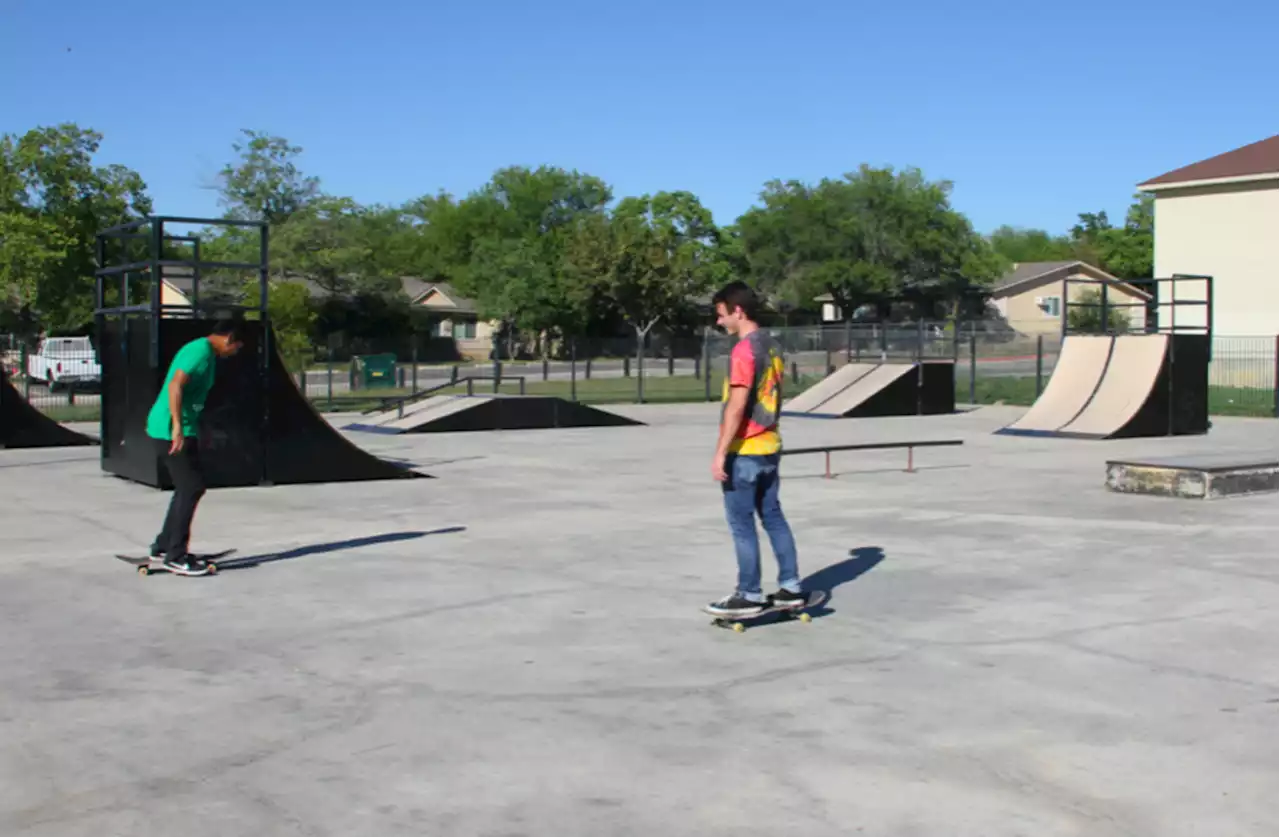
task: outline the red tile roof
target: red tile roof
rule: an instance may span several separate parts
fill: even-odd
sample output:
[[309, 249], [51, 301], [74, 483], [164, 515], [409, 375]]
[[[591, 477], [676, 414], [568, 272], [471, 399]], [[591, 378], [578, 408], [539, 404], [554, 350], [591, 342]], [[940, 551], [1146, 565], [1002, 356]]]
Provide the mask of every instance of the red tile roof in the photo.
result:
[[1264, 174], [1280, 173], [1280, 134], [1268, 138], [1174, 170], [1140, 183], [1138, 187], [1162, 185]]

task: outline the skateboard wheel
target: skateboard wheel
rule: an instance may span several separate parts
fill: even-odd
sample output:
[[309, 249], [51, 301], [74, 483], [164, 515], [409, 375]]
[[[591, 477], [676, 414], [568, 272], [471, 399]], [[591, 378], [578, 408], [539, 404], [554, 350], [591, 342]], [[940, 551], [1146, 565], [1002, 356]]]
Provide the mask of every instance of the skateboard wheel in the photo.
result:
[[217, 573], [217, 566], [213, 564], [208, 564], [208, 574], [212, 575]]
[[799, 616], [800, 621], [807, 623], [811, 622], [811, 615], [807, 613], [804, 613]]
[[137, 569], [138, 574], [145, 576], [149, 575], [149, 568], [145, 566], [139, 566]]
[[739, 622], [732, 625], [733, 630], [738, 633], [742, 633], [745, 629], [744, 625]]

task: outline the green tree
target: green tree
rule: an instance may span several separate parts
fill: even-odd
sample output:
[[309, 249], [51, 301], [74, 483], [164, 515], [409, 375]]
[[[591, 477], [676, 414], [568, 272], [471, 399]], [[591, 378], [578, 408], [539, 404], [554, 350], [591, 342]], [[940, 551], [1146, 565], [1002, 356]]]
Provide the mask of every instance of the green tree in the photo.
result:
[[706, 293], [714, 283], [728, 277], [728, 265], [718, 250], [719, 236], [710, 212], [690, 192], [680, 191], [624, 198], [609, 216], [587, 216], [576, 225], [567, 247], [567, 272], [577, 305], [612, 310], [636, 332], [638, 354], [642, 352], [645, 337], [659, 321], [676, 319], [690, 309], [696, 298]]
[[280, 276], [306, 277], [328, 294], [345, 294], [360, 291], [393, 292], [399, 287], [396, 278], [375, 273], [374, 245], [369, 234], [364, 210], [351, 198], [325, 196], [314, 199], [273, 230], [270, 261], [273, 273]]
[[265, 221], [273, 225], [284, 223], [320, 196], [320, 181], [316, 177], [303, 175], [294, 160], [304, 150], [282, 138], [262, 132], [244, 129], [242, 133], [248, 140], [233, 143], [232, 148], [239, 156], [236, 162], [226, 164], [218, 175], [220, 200], [227, 210], [227, 217], [242, 220]]
[[1050, 236], [1045, 230], [1017, 228], [1004, 224], [988, 236], [989, 245], [995, 253], [1010, 263], [1019, 263], [1072, 260], [1076, 258], [1071, 238], [1065, 235], [1059, 236]]
[[[1074, 331], [1088, 333], [1125, 333], [1130, 329], [1131, 323], [1128, 311], [1137, 309], [1107, 307], [1104, 318], [1101, 289], [1089, 288], [1079, 294], [1067, 311], [1067, 327]], [[1119, 295], [1111, 294], [1108, 301], [1115, 301]], [[1120, 297], [1121, 301], [1128, 301], [1128, 297]]]
[[557, 330], [564, 334], [581, 327], [587, 316], [587, 297], [569, 277], [565, 264], [565, 249], [572, 225], [585, 216], [602, 215], [613, 194], [601, 179], [575, 171], [543, 166], [536, 169], [512, 167], [497, 171], [486, 185], [456, 205], [439, 201], [434, 208], [440, 223], [428, 231], [429, 243], [424, 252], [435, 260], [435, 269], [445, 271], [460, 292], [476, 301], [481, 316], [502, 322], [502, 332]]
[[[277, 338], [277, 347], [289, 371], [295, 374], [305, 369], [313, 358], [312, 331], [318, 315], [312, 306], [308, 289], [298, 282], [271, 282], [268, 288], [268, 314]], [[247, 280], [243, 288], [244, 305], [257, 306], [261, 303], [260, 286], [257, 280]]]
[[[77, 330], [91, 322], [95, 301], [95, 237], [101, 229], [141, 219], [152, 212], [141, 175], [119, 164], [98, 165], [94, 163], [103, 135], [73, 124], [35, 128], [20, 136], [9, 133], [0, 138], [0, 229], [5, 292], [24, 319], [33, 319], [50, 332]], [[114, 261], [125, 246], [116, 240], [108, 248], [107, 259]]]
[[764, 290], [808, 307], [818, 294], [828, 293], [847, 318], [863, 305], [872, 304], [886, 317], [891, 301], [907, 299], [928, 307], [957, 300], [972, 289], [986, 286], [998, 273], [998, 260], [949, 202], [950, 184], [944, 181], [928, 182], [916, 168], [901, 171], [864, 165], [840, 179], [824, 179], [815, 186], [794, 182], [771, 181], [762, 194], [763, 206], [750, 209], [738, 220], [741, 238], [753, 275]]

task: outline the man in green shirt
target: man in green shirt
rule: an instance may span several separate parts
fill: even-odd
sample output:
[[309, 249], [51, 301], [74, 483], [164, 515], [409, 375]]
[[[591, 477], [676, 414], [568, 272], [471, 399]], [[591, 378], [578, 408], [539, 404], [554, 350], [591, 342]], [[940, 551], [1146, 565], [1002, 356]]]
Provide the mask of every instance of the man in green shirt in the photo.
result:
[[238, 337], [236, 324], [229, 320], [220, 320], [209, 336], [195, 339], [182, 347], [172, 361], [162, 388], [147, 417], [146, 434], [156, 441], [158, 455], [172, 478], [174, 490], [162, 528], [150, 550], [152, 558], [163, 557], [164, 566], [173, 572], [186, 575], [196, 575], [208, 572], [208, 567], [188, 554], [191, 524], [199, 501], [206, 491], [198, 451], [198, 423], [209, 393], [214, 383], [216, 359], [235, 355], [243, 345]]

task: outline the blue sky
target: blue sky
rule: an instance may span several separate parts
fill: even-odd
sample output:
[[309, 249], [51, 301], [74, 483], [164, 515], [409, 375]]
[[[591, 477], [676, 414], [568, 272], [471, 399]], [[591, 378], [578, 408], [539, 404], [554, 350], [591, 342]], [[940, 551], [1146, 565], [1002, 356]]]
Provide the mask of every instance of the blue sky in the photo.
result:
[[105, 134], [100, 160], [125, 164], [141, 172], [162, 215], [219, 215], [212, 182], [242, 127], [269, 131], [305, 148], [299, 164], [329, 191], [365, 202], [395, 203], [443, 189], [462, 196], [502, 166], [552, 164], [596, 174], [620, 196], [669, 189], [690, 189], [726, 224], [755, 202], [770, 178], [814, 180], [871, 165], [919, 166], [928, 177], [954, 181], [953, 203], [984, 233], [1003, 223], [1065, 231], [1082, 211], [1104, 209], [1120, 221], [1138, 181], [1277, 133], [1277, 6], [1274, 0], [1212, 4], [1186, 2], [964, 3], [906, 0], [889, 3], [652, 1], [647, 3], [270, 0], [190, 4], [130, 0], [0, 0], [0, 133], [71, 121]]

